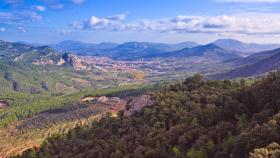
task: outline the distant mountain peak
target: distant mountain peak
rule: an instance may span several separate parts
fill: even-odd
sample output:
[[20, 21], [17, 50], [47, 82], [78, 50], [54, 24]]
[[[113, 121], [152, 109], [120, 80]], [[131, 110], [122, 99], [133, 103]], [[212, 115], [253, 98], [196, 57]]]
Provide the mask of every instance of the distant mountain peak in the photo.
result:
[[218, 50], [226, 52], [232, 52], [227, 50], [226, 50], [220, 47], [213, 43], [209, 43], [209, 44], [197, 46], [197, 47], [192, 48], [193, 51], [203, 52], [204, 51], [214, 50]]
[[59, 44], [89, 44], [91, 43], [80, 42], [82, 41], [69, 40], [65, 40], [58, 43]]
[[220, 47], [213, 43], [210, 43], [206, 45], [198, 46], [199, 47], [203, 47], [211, 49], [224, 49]]
[[220, 79], [231, 79], [241, 77], [257, 76], [260, 75], [270, 72], [274, 70], [280, 69], [280, 49], [275, 49], [275, 50], [264, 52], [259, 53], [252, 55], [251, 56], [235, 60], [233, 60], [233, 64], [237, 64], [237, 68], [231, 70], [227, 72], [218, 74], [213, 76], [213, 78]]
[[272, 50], [278, 48], [280, 48], [280, 45], [278, 44], [260, 44], [248, 43], [242, 42], [238, 40], [232, 39], [219, 39], [214, 42], [213, 43], [222, 48], [227, 50], [236, 51], [242, 56], [248, 56], [255, 53], [265, 51]]
[[44, 46], [37, 47], [37, 49], [44, 50], [51, 50], [53, 49], [49, 46], [46, 45]]
[[240, 57], [232, 52], [234, 51], [229, 51], [222, 48], [221, 48], [213, 43], [211, 43], [206, 45], [202, 45], [192, 48], [186, 48], [179, 51], [171, 52], [165, 55], [165, 57], [186, 57], [184, 58], [193, 57], [197, 57], [203, 59], [211, 60], [216, 61], [220, 61], [237, 58]]
[[240, 41], [235, 39], [219, 39], [213, 42], [214, 43], [218, 43], [225, 42], [236, 43], [240, 44], [244, 43]]
[[14, 44], [22, 44], [31, 46], [36, 47], [44, 46], [45, 44], [38, 43], [32, 42], [33, 43], [29, 42], [21, 41], [16, 41], [18, 42], [14, 42]]
[[151, 43], [141, 42], [127, 42], [125, 43], [124, 43], [118, 46], [120, 48], [129, 48], [127, 47], [132, 48], [136, 48], [134, 49], [139, 48], [144, 48], [142, 49], [148, 48], [149, 45], [153, 45]]

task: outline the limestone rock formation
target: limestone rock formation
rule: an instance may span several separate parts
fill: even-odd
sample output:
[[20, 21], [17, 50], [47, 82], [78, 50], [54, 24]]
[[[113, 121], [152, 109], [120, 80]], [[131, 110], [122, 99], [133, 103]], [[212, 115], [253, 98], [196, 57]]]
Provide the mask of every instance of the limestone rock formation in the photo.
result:
[[130, 116], [139, 111], [145, 107], [150, 106], [152, 106], [154, 102], [151, 97], [152, 96], [147, 95], [143, 95], [135, 98], [127, 104], [127, 108], [124, 112], [125, 117], [126, 116]]
[[65, 65], [69, 64], [69, 65], [73, 66], [74, 69], [78, 70], [82, 70], [86, 68], [85, 64], [84, 66], [81, 59], [77, 56], [73, 54], [64, 54], [62, 57], [62, 58], [64, 61], [65, 62], [61, 61], [57, 64], [60, 65]]

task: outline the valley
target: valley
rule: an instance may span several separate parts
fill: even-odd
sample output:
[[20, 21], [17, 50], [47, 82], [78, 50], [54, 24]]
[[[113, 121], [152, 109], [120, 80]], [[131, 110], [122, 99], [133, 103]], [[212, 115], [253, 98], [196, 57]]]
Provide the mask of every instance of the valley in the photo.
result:
[[280, 0], [108, 0], [0, 0], [0, 158], [280, 158]]
[[[172, 45], [149, 43], [132, 42], [121, 44], [102, 44], [98, 45], [80, 42], [76, 45], [72, 45], [74, 41], [61, 43], [59, 47], [51, 46], [32, 46], [25, 43], [15, 43], [0, 41], [1, 54], [0, 63], [0, 80], [1, 87], [0, 98], [1, 102], [0, 117], [0, 157], [4, 158], [17, 155], [33, 149], [38, 152], [46, 139], [61, 135], [68, 135], [73, 131], [82, 128], [91, 128], [93, 124], [107, 117], [119, 118], [124, 116], [130, 118], [144, 109], [158, 103], [154, 98], [154, 94], [167, 89], [198, 73], [202, 74], [208, 79], [233, 79], [231, 85], [242, 86], [243, 82], [249, 85], [254, 84], [256, 79], [280, 68], [278, 63], [279, 49], [266, 51], [266, 45], [263, 52], [248, 53], [225, 49], [228, 43], [222, 48], [223, 42], [219, 41], [219, 47], [215, 44], [200, 45], [188, 42]], [[230, 81], [216, 81], [225, 84]], [[63, 50], [63, 44], [66, 44], [67, 49]], [[269, 45], [267, 49], [273, 47]], [[242, 79], [239, 77], [248, 77]]]

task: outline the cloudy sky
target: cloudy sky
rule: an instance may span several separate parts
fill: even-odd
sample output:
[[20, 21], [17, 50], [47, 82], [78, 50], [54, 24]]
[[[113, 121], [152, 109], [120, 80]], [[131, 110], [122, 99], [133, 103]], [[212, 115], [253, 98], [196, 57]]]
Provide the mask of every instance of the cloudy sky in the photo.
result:
[[269, 43], [280, 43], [280, 0], [0, 0], [0, 39], [10, 41], [23, 41], [41, 43], [55, 43], [64, 40], [77, 40], [96, 43], [101, 42], [115, 42], [138, 41], [161, 42], [173, 43], [185, 41], [195, 41], [201, 43], [206, 43], [219, 38], [235, 38], [246, 42]]

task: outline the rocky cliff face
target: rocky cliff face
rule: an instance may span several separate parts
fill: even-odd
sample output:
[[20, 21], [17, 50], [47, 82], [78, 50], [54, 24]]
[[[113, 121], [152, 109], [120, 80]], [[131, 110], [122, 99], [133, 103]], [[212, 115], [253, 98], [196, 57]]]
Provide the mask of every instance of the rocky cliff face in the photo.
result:
[[0, 100], [0, 109], [3, 109], [7, 107], [8, 105], [8, 103], [6, 101], [2, 100]]
[[54, 63], [54, 61], [52, 60], [36, 60], [31, 64], [38, 65], [53, 65]]
[[137, 112], [141, 110], [145, 107], [150, 106], [152, 106], [154, 102], [151, 97], [152, 96], [146, 95], [142, 95], [142, 96], [134, 98], [134, 99], [127, 104], [127, 108], [124, 112], [125, 117], [126, 116], [130, 116]]
[[62, 57], [62, 58], [58, 63], [57, 65], [65, 65], [69, 64], [69, 65], [73, 66], [74, 69], [78, 70], [82, 70], [86, 68], [85, 64], [84, 66], [81, 59], [77, 56], [73, 54], [64, 54]]

